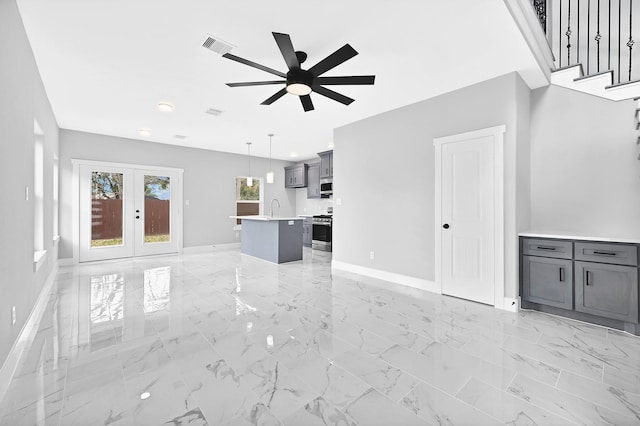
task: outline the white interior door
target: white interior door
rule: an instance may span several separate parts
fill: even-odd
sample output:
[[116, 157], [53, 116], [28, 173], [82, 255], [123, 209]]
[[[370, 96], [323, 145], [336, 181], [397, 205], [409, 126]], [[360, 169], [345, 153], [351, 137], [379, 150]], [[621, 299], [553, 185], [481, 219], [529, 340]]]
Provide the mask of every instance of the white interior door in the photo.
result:
[[494, 185], [494, 136], [486, 136], [442, 144], [441, 152], [441, 273], [442, 293], [493, 305], [495, 298], [495, 278]]
[[84, 164], [79, 166], [79, 221], [79, 261], [82, 262], [178, 252], [181, 246], [181, 215], [180, 208], [182, 197], [181, 174], [175, 171], [164, 170], [138, 169], [114, 166], [107, 164]]

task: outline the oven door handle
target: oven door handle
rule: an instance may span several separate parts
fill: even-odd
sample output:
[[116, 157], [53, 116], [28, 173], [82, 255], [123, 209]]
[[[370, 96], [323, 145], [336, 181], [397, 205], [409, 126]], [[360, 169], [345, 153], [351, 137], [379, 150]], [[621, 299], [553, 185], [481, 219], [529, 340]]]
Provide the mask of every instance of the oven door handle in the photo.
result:
[[333, 226], [330, 223], [312, 223], [313, 225], [324, 226], [330, 226], [328, 227]]

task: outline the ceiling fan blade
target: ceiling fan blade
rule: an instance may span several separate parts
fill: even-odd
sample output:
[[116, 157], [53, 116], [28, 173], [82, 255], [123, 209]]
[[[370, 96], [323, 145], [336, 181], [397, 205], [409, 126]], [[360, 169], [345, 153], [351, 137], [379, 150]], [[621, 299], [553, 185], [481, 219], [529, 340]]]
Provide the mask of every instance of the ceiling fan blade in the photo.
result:
[[257, 86], [265, 85], [282, 84], [287, 82], [284, 80], [280, 80], [276, 81], [268, 81], [250, 82], [230, 83], [226, 83], [227, 86], [232, 87], [236, 87]]
[[331, 77], [318, 77], [315, 81], [316, 84], [321, 85], [374, 85], [375, 76], [370, 75], [368, 76], [353, 76]]
[[279, 48], [287, 65], [288, 69], [300, 69], [300, 64], [292, 44], [290, 36], [287, 34], [273, 32], [272, 33]]
[[261, 65], [243, 58], [234, 55], [229, 53], [224, 53], [223, 57], [264, 71], [278, 76], [286, 79], [286, 74], [268, 67]]
[[275, 101], [283, 96], [287, 93], [286, 88], [284, 88], [279, 91], [261, 103], [261, 105], [270, 105]]
[[305, 112], [307, 112], [311, 110], [315, 110], [310, 96], [308, 95], [302, 95], [304, 96], [300, 96], [300, 99]]
[[308, 70], [316, 77], [337, 66], [357, 55], [358, 53], [355, 49], [348, 44], [345, 45], [312, 67]]
[[313, 85], [313, 91], [319, 94], [334, 100], [343, 104], [348, 105], [352, 103], [355, 100], [336, 92], [321, 86], [317, 86]]

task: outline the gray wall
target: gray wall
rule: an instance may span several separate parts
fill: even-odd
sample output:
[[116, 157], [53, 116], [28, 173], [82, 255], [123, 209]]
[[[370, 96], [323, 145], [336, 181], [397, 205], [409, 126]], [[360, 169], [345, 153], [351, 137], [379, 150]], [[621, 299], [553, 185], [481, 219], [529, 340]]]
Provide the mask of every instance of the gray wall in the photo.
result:
[[[228, 217], [235, 214], [235, 179], [248, 173], [249, 161], [247, 156], [108, 136], [62, 129], [60, 133], [61, 205], [62, 205], [60, 231], [61, 235], [60, 258], [72, 258], [72, 224], [71, 220], [72, 186], [72, 159], [92, 160], [180, 168], [184, 168], [184, 200], [189, 200], [190, 206], [184, 206], [184, 247], [189, 247], [240, 242], [239, 235], [233, 231], [234, 221]], [[273, 159], [272, 165], [275, 175], [274, 184], [267, 184], [264, 178], [269, 166], [269, 159], [252, 157], [251, 168], [253, 177], [262, 177], [264, 185], [264, 214], [268, 214], [271, 199], [278, 198], [281, 207], [275, 209], [275, 215], [288, 216], [295, 214], [296, 190], [284, 188], [284, 167], [292, 163]]]
[[633, 101], [614, 102], [560, 87], [551, 86], [532, 91], [531, 132], [531, 224], [533, 230], [547, 231], [581, 235], [632, 238], [640, 238], [640, 165], [634, 116], [636, 105]]
[[[14, 0], [1, 0], [0, 5], [0, 187], [2, 198], [0, 205], [0, 314], [0, 365], [4, 362], [17, 336], [24, 325], [42, 287], [53, 268], [58, 253], [53, 241], [53, 158], [58, 150], [58, 127], [41, 80], [16, 4]], [[45, 178], [44, 195], [44, 248], [48, 253], [47, 261], [37, 273], [33, 273], [34, 231], [34, 199], [25, 200], [25, 186], [33, 195], [34, 172], [34, 119], [37, 119], [44, 133], [44, 174]], [[17, 322], [12, 326], [11, 306], [16, 306]]]
[[[336, 129], [334, 133], [334, 183], [334, 260], [350, 264], [432, 281], [435, 275], [434, 232], [435, 197], [434, 192], [434, 138], [500, 125], [506, 125], [505, 142], [505, 272], [507, 279], [506, 297], [515, 297], [517, 277], [517, 232], [529, 227], [527, 214], [518, 212], [518, 206], [528, 206], [528, 179], [518, 180], [516, 162], [528, 163], [528, 119], [529, 91], [517, 74], [513, 73], [376, 116]], [[370, 260], [368, 253], [375, 250], [375, 260]], [[516, 194], [523, 189], [522, 200]]]

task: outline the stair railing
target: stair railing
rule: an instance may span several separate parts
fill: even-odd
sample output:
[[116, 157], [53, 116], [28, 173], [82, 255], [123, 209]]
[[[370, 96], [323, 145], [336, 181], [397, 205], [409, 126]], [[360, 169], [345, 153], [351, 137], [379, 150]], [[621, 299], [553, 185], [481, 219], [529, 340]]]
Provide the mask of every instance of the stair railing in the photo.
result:
[[531, 0], [532, 5], [553, 50], [557, 68], [561, 68], [581, 64], [586, 76], [607, 71], [613, 71], [614, 84], [622, 84], [640, 79], [640, 70], [634, 69], [634, 65], [640, 60], [633, 48], [639, 31], [634, 26], [634, 13], [637, 17], [640, 10], [640, 1], [626, 0]]

